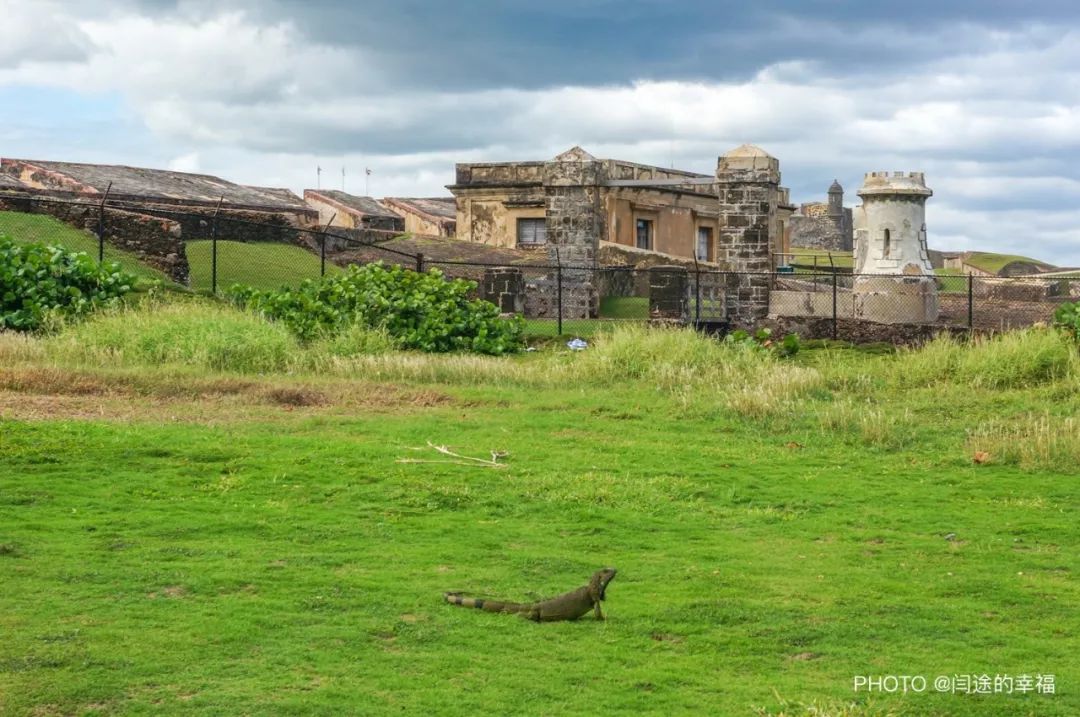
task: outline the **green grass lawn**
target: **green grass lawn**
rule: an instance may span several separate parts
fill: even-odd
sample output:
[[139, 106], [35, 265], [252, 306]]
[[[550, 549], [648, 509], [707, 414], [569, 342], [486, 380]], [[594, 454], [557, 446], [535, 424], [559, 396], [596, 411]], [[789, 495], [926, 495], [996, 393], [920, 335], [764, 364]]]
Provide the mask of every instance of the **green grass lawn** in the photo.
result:
[[[6, 235], [19, 242], [29, 243], [40, 242], [62, 247], [70, 251], [85, 252], [96, 260], [99, 255], [99, 242], [96, 236], [88, 232], [77, 229], [50, 216], [15, 212], [0, 212], [0, 235]], [[104, 251], [104, 260], [118, 262], [124, 270], [142, 279], [162, 281], [167, 284], [172, 284], [171, 280], [162, 272], [143, 263], [134, 253], [125, 251], [106, 243]]]
[[[684, 334], [636, 330], [612, 334], [577, 355], [558, 347], [510, 359], [392, 354], [360, 358], [314, 375], [211, 373], [196, 366], [140, 366], [138, 354], [94, 357], [83, 341], [0, 339], [0, 507], [0, 714], [764, 714], [807, 715], [1074, 715], [1080, 713], [1080, 601], [1077, 479], [1080, 359], [1050, 331], [974, 347], [939, 343], [918, 354], [868, 354], [832, 345], [783, 363]], [[544, 624], [445, 605], [445, 589], [522, 600], [574, 589], [605, 564], [619, 568], [604, 607], [608, 620]], [[1053, 673], [1056, 695], [869, 695], [852, 691], [855, 675], [984, 675]], [[438, 454], [428, 442], [474, 458], [506, 452], [501, 470]], [[975, 449], [991, 454], [982, 465], [971, 460]]]
[[967, 274], [959, 269], [936, 268], [935, 273], [938, 278], [938, 285], [939, 291], [950, 293], [968, 293], [969, 281]]
[[649, 319], [649, 298], [637, 296], [605, 296], [600, 298], [600, 317], [611, 319]]
[[[274, 242], [250, 243], [218, 240], [218, 288], [220, 292], [235, 284], [245, 284], [260, 289], [275, 289], [284, 286], [295, 286], [305, 279], [318, 279], [320, 275], [320, 256], [295, 245]], [[210, 291], [212, 284], [212, 249], [210, 240], [200, 240], [186, 242], [191, 288], [197, 291]], [[328, 261], [326, 265], [326, 273], [339, 273], [341, 269]]]

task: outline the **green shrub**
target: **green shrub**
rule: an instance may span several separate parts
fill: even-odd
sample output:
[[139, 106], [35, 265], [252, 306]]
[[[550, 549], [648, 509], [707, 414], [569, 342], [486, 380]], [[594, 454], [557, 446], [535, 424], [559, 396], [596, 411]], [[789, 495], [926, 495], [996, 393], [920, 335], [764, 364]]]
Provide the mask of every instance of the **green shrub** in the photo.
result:
[[435, 352], [463, 350], [494, 355], [515, 352], [522, 347], [523, 322], [519, 317], [501, 319], [496, 305], [468, 296], [477, 287], [474, 282], [458, 279], [448, 280], [436, 269], [423, 273], [378, 263], [351, 267], [343, 274], [303, 282], [296, 288], [263, 291], [237, 285], [227, 292], [233, 301], [283, 323], [305, 342], [338, 335], [352, 325], [383, 329], [401, 348]]
[[1080, 302], [1074, 302], [1072, 303], [1063, 303], [1056, 311], [1054, 317], [1054, 325], [1068, 335], [1074, 340], [1080, 340]]
[[761, 328], [753, 333], [740, 329], [733, 331], [724, 338], [725, 343], [732, 345], [758, 350], [767, 350], [775, 353], [780, 356], [792, 356], [798, 353], [800, 347], [799, 336], [793, 333], [789, 333], [779, 340], [772, 338], [772, 331], [768, 328]]
[[0, 237], [0, 328], [18, 331], [34, 331], [43, 328], [53, 318], [76, 317], [84, 315], [95, 309], [113, 304], [133, 289], [135, 277], [122, 271], [117, 263], [99, 265], [85, 253], [74, 253], [40, 243], [26, 244], [17, 243], [7, 237]]

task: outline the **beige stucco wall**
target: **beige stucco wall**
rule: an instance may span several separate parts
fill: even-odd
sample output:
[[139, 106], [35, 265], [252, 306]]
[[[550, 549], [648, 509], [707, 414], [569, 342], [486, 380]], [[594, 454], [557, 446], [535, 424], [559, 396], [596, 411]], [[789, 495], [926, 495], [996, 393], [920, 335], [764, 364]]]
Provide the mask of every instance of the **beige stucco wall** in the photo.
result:
[[[545, 218], [545, 209], [542, 203], [542, 197], [508, 193], [504, 190], [492, 189], [475, 192], [470, 192], [468, 196], [459, 196], [457, 202], [457, 239], [500, 247], [513, 248], [517, 246], [517, 220], [521, 218]], [[532, 206], [517, 206], [518, 203], [531, 201]]]
[[719, 227], [716, 197], [634, 188], [614, 188], [605, 190], [604, 202], [607, 214], [607, 241], [629, 247], [636, 247], [636, 226], [639, 218], [653, 222], [653, 250], [681, 257], [693, 258], [699, 227], [709, 228], [713, 234], [709, 260], [716, 259], [716, 239]]
[[319, 225], [326, 226], [340, 227], [350, 229], [359, 228], [359, 223], [355, 215], [341, 208], [327, 203], [311, 195], [305, 195], [305, 202], [311, 207], [317, 210], [319, 214]]
[[416, 234], [430, 236], [441, 236], [442, 234], [440, 225], [425, 219], [413, 213], [397, 208], [394, 209], [404, 218], [404, 227], [406, 232]]

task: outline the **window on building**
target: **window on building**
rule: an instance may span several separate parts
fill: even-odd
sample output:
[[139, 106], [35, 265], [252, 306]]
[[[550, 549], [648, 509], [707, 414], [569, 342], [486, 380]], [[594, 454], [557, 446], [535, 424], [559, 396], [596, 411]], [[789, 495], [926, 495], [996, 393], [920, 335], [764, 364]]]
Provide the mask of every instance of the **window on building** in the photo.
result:
[[517, 241], [519, 246], [540, 246], [547, 244], [546, 229], [546, 219], [542, 218], [517, 219]]
[[889, 258], [891, 251], [891, 237], [889, 228], [884, 230], [883, 255], [884, 258]]
[[653, 221], [642, 219], [638, 219], [636, 223], [636, 246], [640, 249], [651, 250], [653, 247]]
[[697, 231], [697, 239], [696, 256], [699, 261], [709, 261], [712, 254], [712, 245], [713, 237], [712, 228], [708, 227], [699, 227]]

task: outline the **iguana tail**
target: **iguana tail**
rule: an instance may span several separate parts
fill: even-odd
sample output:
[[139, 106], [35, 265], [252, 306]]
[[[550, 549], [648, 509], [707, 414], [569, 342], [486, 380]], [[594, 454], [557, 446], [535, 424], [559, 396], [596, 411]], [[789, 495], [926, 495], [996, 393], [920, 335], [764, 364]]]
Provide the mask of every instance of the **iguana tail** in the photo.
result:
[[497, 613], [518, 613], [526, 611], [530, 606], [524, 604], [474, 598], [463, 597], [460, 593], [448, 592], [444, 594], [444, 598], [447, 603], [464, 607], [469, 607]]

